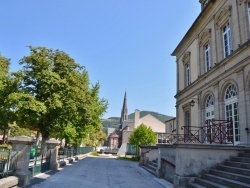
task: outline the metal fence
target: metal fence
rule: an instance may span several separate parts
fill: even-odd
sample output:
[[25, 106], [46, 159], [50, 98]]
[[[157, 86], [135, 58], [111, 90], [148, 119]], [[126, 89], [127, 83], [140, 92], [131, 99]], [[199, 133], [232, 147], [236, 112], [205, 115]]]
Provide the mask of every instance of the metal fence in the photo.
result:
[[158, 133], [158, 144], [163, 144], [184, 143], [198, 143], [211, 144], [215, 143], [222, 144], [234, 144], [233, 133], [233, 126], [231, 121], [223, 120], [216, 120], [212, 119], [214, 120], [208, 120], [205, 122], [206, 126], [197, 127], [199, 126], [183, 126], [182, 125], [181, 130], [183, 130], [184, 134], [176, 134], [162, 133]]
[[48, 146], [32, 146], [30, 152], [29, 169], [31, 172], [32, 176], [46, 171], [49, 170], [50, 166], [50, 161], [51, 151], [46, 147]]
[[18, 155], [17, 154], [19, 153], [8, 149], [0, 149], [0, 178], [6, 177], [10, 175], [12, 175], [16, 168]]
[[131, 155], [136, 155], [137, 153], [137, 147], [133, 145], [129, 144], [127, 144], [127, 150], [126, 154]]
[[94, 147], [65, 147], [63, 148], [59, 148], [58, 153], [58, 161], [63, 161], [77, 156], [78, 155], [86, 154], [90, 152], [94, 151]]

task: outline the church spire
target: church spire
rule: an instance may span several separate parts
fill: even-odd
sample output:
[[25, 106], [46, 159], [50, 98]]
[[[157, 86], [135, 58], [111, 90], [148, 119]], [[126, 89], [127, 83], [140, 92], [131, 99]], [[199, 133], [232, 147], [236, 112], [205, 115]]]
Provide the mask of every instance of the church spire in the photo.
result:
[[121, 123], [126, 120], [128, 119], [128, 114], [127, 103], [126, 94], [126, 90], [125, 93], [124, 98], [123, 105], [121, 113], [120, 123]]

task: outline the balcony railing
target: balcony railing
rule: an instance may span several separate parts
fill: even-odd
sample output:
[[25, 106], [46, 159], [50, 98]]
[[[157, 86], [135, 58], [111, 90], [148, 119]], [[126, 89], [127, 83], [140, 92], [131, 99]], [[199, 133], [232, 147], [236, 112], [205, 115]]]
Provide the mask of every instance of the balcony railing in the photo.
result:
[[183, 143], [195, 143], [214, 144], [212, 143], [219, 144], [234, 144], [233, 133], [233, 128], [232, 121], [222, 120], [206, 120], [205, 122], [205, 126], [183, 126], [182, 125], [181, 130], [183, 130], [183, 134], [158, 133], [158, 144], [164, 144]]

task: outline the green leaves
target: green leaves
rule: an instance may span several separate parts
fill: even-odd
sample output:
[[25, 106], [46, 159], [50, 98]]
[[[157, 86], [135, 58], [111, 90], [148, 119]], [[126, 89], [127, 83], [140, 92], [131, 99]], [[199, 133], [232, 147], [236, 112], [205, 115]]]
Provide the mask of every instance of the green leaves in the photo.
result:
[[147, 125], [142, 124], [136, 128], [131, 134], [129, 138], [129, 144], [137, 146], [144, 145], [151, 145], [156, 143], [157, 137], [155, 133], [153, 132], [151, 128], [146, 126]]
[[[21, 103], [17, 101], [18, 120], [22, 123], [37, 127], [42, 134], [44, 139], [46, 139], [52, 135], [62, 138], [66, 137], [68, 142], [72, 142], [75, 140], [82, 140], [87, 129], [84, 127], [89, 126], [98, 127], [101, 123], [100, 119], [107, 107], [107, 102], [103, 99], [99, 99], [99, 84], [97, 84], [92, 87], [91, 88], [87, 71], [83, 67], [78, 64], [68, 55], [62, 51], [50, 49], [43, 47], [30, 47], [30, 55], [23, 58], [19, 63], [24, 66], [21, 71], [22, 78], [20, 86], [22, 93], [28, 94], [34, 98], [29, 100], [30, 105], [26, 106], [24, 98], [20, 96], [18, 100], [22, 101]], [[27, 114], [31, 114], [33, 116], [28, 116]]]
[[19, 71], [9, 75], [9, 59], [0, 55], [0, 129], [7, 130], [9, 123], [15, 122], [22, 128], [28, 128], [32, 130], [38, 130], [42, 135], [44, 141], [51, 136], [62, 139], [65, 138], [67, 142], [76, 145], [80, 145], [83, 139], [91, 135], [94, 140], [101, 140], [105, 137], [101, 133], [101, 116], [105, 113], [108, 104], [106, 100], [99, 98], [99, 91], [100, 87], [99, 83], [92, 85], [90, 83], [88, 73], [84, 67], [78, 64], [67, 54], [59, 50], [48, 49], [44, 47], [35, 47], [29, 46], [30, 51], [30, 55], [22, 58], [19, 63], [24, 67]]

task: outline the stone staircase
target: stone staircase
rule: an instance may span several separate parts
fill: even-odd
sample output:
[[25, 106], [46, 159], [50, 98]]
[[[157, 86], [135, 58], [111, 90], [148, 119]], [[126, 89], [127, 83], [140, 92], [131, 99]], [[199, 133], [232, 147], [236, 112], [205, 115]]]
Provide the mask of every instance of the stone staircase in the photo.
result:
[[146, 164], [141, 167], [143, 168], [152, 174], [156, 176], [157, 164], [158, 166], [157, 161], [158, 160], [152, 160], [154, 161], [150, 161]]
[[218, 166], [214, 169], [211, 169], [208, 174], [204, 174], [201, 178], [195, 178], [194, 182], [188, 184], [187, 188], [203, 188], [207, 187], [212, 188], [230, 188], [228, 187], [235, 188], [250, 188], [250, 150], [248, 150], [244, 153], [240, 153], [239, 152], [238, 157], [231, 157], [230, 160], [225, 161], [224, 164]]

